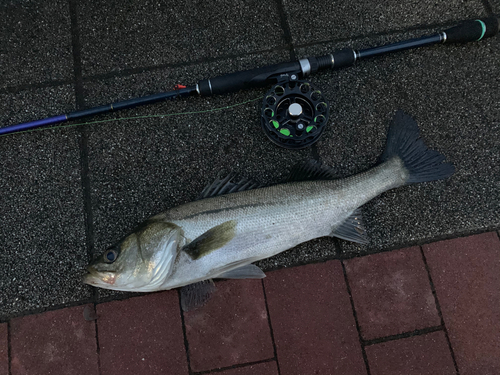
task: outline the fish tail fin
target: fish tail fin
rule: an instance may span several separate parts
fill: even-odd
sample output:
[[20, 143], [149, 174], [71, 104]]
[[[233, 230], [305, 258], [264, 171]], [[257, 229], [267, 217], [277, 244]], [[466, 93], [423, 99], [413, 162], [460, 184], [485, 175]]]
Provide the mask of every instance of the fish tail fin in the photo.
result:
[[386, 148], [381, 157], [381, 161], [386, 161], [396, 156], [402, 160], [409, 175], [405, 181], [406, 184], [444, 179], [452, 175], [456, 171], [452, 163], [444, 162], [445, 157], [437, 151], [428, 149], [419, 135], [419, 129], [415, 120], [411, 117], [398, 109], [390, 125], [387, 141]]

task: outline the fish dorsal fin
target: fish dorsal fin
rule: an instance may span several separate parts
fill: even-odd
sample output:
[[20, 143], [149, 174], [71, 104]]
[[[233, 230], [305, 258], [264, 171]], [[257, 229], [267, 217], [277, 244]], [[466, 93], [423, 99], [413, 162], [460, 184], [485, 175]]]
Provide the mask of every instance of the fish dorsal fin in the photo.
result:
[[205, 280], [191, 284], [185, 286], [180, 289], [181, 299], [181, 306], [183, 311], [186, 312], [197, 308], [203, 306], [213, 293], [215, 292], [216, 288], [212, 280]]
[[252, 264], [247, 264], [249, 265], [242, 266], [238, 268], [225, 272], [217, 276], [217, 278], [234, 279], [260, 279], [265, 277], [265, 273], [257, 266]]
[[343, 222], [336, 228], [332, 231], [331, 236], [333, 236], [346, 240], [362, 244], [367, 244], [369, 241], [367, 236], [360, 209], [358, 208]]
[[250, 179], [238, 177], [236, 173], [232, 173], [224, 178], [218, 178], [212, 183], [206, 186], [200, 194], [197, 199], [202, 199], [231, 193], [244, 191], [262, 187], [260, 183]]
[[315, 180], [331, 180], [336, 178], [334, 171], [331, 167], [325, 165], [319, 161], [311, 159], [298, 164], [293, 167], [289, 176], [286, 182], [295, 182]]
[[218, 225], [210, 229], [183, 247], [182, 250], [186, 252], [193, 260], [195, 260], [209, 253], [222, 247], [232, 239], [233, 239], [236, 232], [236, 226], [237, 222], [234, 220], [229, 220]]

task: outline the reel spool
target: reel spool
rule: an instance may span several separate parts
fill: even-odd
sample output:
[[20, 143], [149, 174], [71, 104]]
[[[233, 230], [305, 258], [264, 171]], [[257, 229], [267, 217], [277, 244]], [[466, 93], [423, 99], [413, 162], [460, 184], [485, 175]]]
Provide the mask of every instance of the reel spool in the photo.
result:
[[262, 127], [265, 133], [271, 141], [280, 146], [290, 149], [301, 149], [309, 146], [315, 143], [321, 136], [328, 120], [329, 112], [329, 106], [321, 92], [310, 83], [305, 81], [289, 80], [278, 82], [267, 94], [263, 101], [261, 113], [261, 121]]

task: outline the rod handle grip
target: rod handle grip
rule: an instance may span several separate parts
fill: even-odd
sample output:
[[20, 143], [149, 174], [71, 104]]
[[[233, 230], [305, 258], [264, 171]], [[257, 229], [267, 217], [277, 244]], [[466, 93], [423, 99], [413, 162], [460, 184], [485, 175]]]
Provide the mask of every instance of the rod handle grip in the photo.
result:
[[497, 17], [490, 17], [474, 20], [468, 20], [457, 26], [448, 29], [443, 32], [446, 34], [446, 43], [464, 43], [478, 41], [496, 35], [499, 31], [499, 21]]
[[356, 53], [352, 48], [347, 48], [332, 53], [328, 55], [312, 57], [308, 58], [311, 65], [311, 73], [314, 73], [319, 70], [328, 69], [336, 69], [346, 67], [353, 65], [356, 59]]
[[199, 93], [203, 96], [209, 96], [215, 94], [223, 94], [238, 91], [242, 89], [246, 89], [266, 86], [271, 83], [275, 83], [281, 74], [290, 74], [294, 73], [299, 74], [301, 71], [299, 62], [286, 62], [249, 70], [232, 73], [225, 75], [200, 81], [198, 83], [198, 87]]

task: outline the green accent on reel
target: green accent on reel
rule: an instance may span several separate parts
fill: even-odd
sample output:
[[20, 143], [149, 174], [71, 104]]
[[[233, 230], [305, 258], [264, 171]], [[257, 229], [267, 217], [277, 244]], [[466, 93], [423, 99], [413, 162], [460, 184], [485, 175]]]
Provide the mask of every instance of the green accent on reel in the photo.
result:
[[289, 130], [285, 128], [279, 130], [281, 134], [285, 135], [286, 136], [290, 136], [290, 130]]
[[277, 129], [279, 128], [279, 122], [275, 120], [270, 121], [272, 122], [273, 126]]
[[315, 128], [315, 127], [311, 125], [306, 128], [306, 132], [308, 133]]
[[481, 36], [475, 41], [480, 41], [484, 36], [486, 32], [486, 27], [485, 23], [481, 20], [475, 20], [480, 23], [482, 28], [482, 32]]

